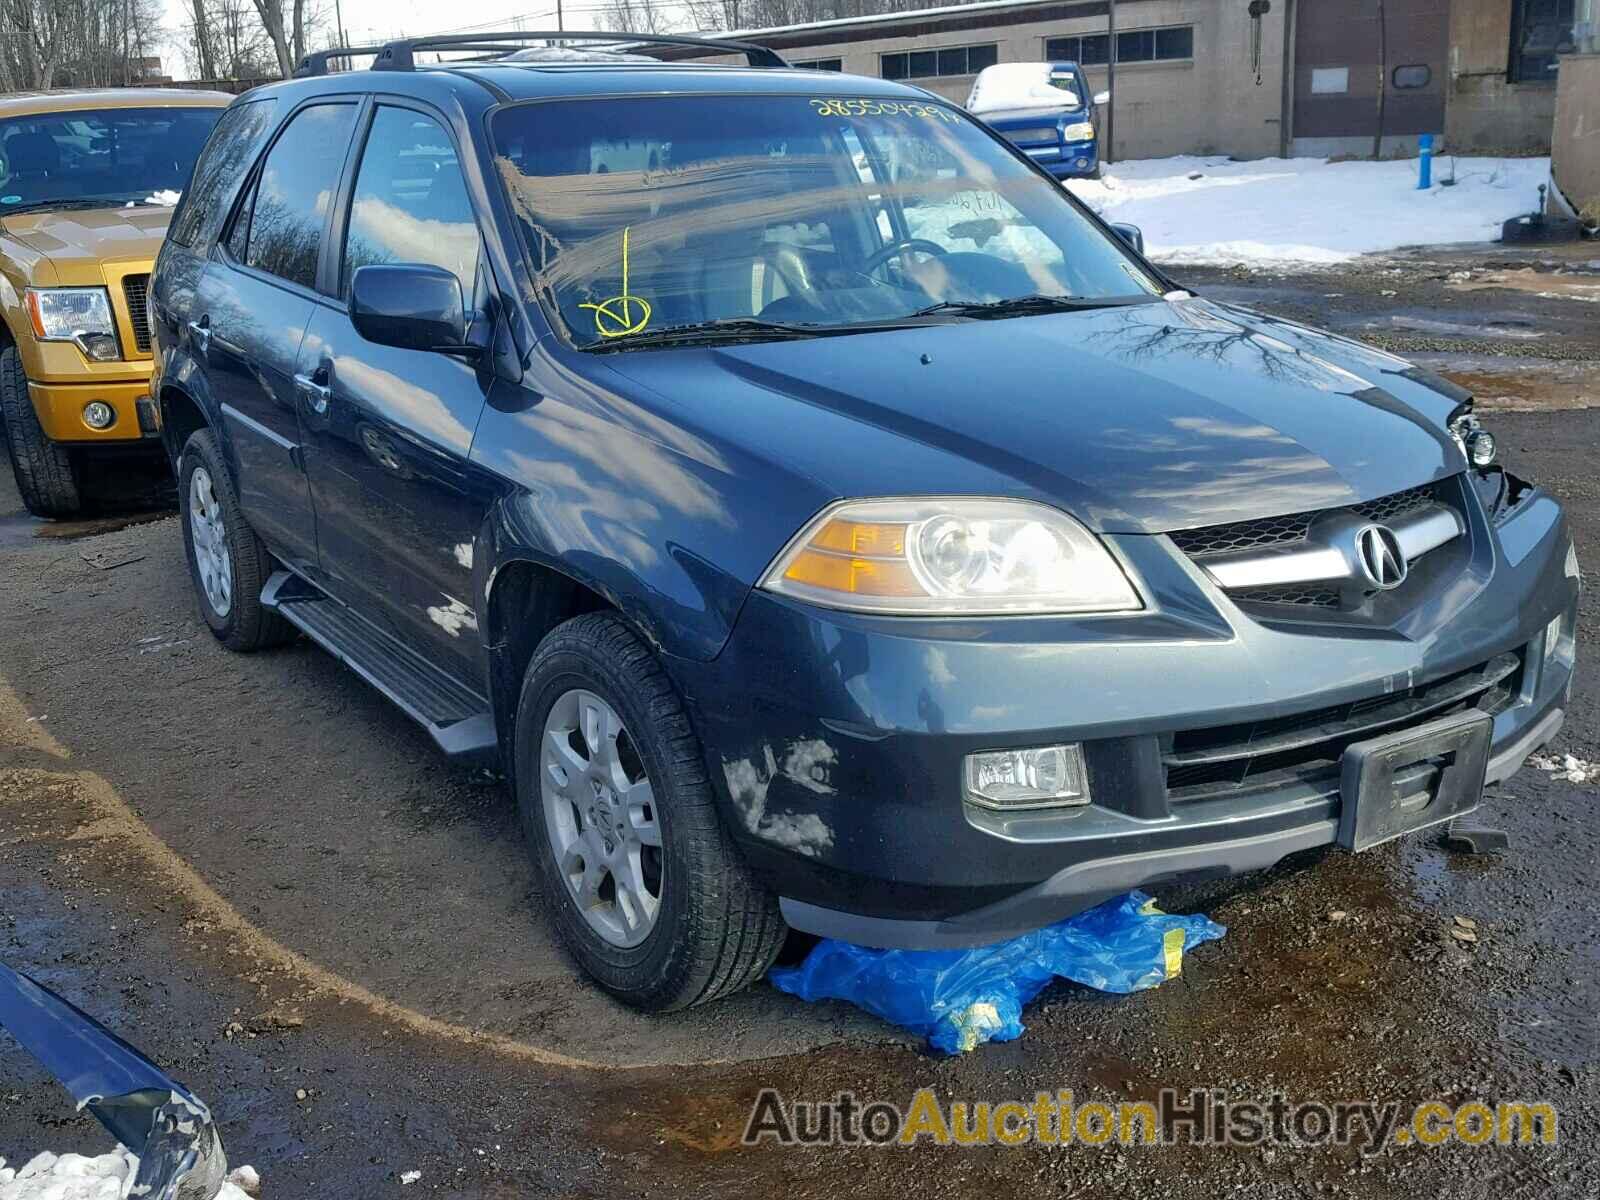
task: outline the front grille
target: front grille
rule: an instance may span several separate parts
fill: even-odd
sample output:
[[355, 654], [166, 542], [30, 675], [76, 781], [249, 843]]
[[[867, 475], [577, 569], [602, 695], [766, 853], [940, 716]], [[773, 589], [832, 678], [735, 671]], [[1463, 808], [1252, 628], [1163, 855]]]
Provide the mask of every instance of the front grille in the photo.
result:
[[1057, 141], [1057, 132], [1054, 126], [1019, 129], [1003, 131], [1003, 137], [1015, 144], [1027, 144]]
[[1351, 743], [1474, 707], [1492, 714], [1510, 705], [1520, 688], [1521, 657], [1507, 652], [1484, 664], [1408, 689], [1265, 721], [1178, 732], [1163, 755], [1169, 799], [1176, 802], [1215, 797], [1255, 786], [1286, 782], [1286, 778], [1325, 779], [1338, 775], [1340, 756]]
[[[1292, 514], [1173, 532], [1168, 535], [1185, 554], [1197, 558], [1234, 551], [1271, 546], [1283, 547], [1304, 541], [1315, 518], [1326, 510], [1312, 510]], [[1438, 493], [1438, 485], [1430, 483], [1351, 506], [1342, 506], [1371, 521], [1389, 521], [1432, 503]]]
[[147, 308], [147, 287], [150, 276], [146, 274], [127, 275], [123, 279], [123, 291], [137, 350], [143, 354], [149, 354], [151, 347], [151, 336]]

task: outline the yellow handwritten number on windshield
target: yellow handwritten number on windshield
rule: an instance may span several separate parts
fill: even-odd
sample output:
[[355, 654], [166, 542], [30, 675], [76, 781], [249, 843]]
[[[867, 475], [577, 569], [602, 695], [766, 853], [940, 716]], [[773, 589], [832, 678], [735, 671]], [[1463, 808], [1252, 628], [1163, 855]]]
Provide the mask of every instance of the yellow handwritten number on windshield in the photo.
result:
[[652, 310], [648, 301], [629, 294], [629, 239], [631, 227], [625, 227], [622, 242], [622, 294], [598, 304], [582, 303], [578, 307], [593, 310], [596, 332], [603, 338], [616, 338], [640, 332], [648, 325]]

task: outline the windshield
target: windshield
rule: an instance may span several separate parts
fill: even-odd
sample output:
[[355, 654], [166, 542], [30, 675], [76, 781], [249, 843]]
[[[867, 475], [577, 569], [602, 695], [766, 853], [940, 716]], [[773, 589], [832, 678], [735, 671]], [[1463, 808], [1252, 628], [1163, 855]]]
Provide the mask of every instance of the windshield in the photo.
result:
[[1059, 186], [1035, 173], [959, 111], [934, 102], [741, 95], [541, 102], [504, 109], [493, 122], [498, 167], [519, 218], [538, 285], [579, 346], [627, 349], [671, 330], [724, 322], [772, 322], [815, 331], [906, 320], [937, 306], [986, 305], [1050, 296], [1081, 303], [1118, 303], [1158, 296], [1162, 286], [1067, 200]]
[[0, 121], [0, 215], [39, 206], [78, 202], [84, 207], [129, 203], [172, 203], [175, 198], [158, 193], [181, 191], [213, 125], [224, 110], [219, 107], [151, 107], [41, 113]]

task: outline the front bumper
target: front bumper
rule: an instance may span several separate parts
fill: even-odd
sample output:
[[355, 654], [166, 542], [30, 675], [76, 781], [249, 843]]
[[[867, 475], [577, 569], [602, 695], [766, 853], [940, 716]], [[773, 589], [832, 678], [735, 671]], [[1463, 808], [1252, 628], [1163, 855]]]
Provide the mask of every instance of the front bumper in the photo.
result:
[[[71, 444], [99, 444], [136, 442], [159, 437], [154, 408], [149, 399], [150, 383], [147, 379], [77, 383], [29, 383], [29, 391], [43, 431], [52, 441]], [[86, 405], [95, 400], [106, 402], [117, 414], [112, 426], [102, 430], [94, 429], [84, 421], [83, 412]]]
[[[1336, 838], [1340, 805], [1337, 775], [1267, 773], [1255, 786], [1211, 790], [1170, 787], [1163, 756], [1178, 733], [1283, 722], [1313, 711], [1372, 702], [1458, 679], [1510, 654], [1516, 669], [1480, 701], [1494, 713], [1490, 779], [1504, 778], [1559, 728], [1570, 687], [1578, 582], [1565, 571], [1570, 540], [1559, 505], [1537, 492], [1492, 530], [1480, 512], [1474, 519], [1471, 572], [1429, 581], [1405, 616], [1385, 626], [1257, 619], [1237, 607], [1163, 537], [1117, 535], [1108, 539], [1141, 576], [1152, 602], [1146, 612], [1099, 618], [1021, 618], [972, 622], [870, 617], [826, 611], [754, 592], [722, 654], [711, 664], [672, 664], [694, 714], [725, 816], [749, 861], [781, 896], [784, 914], [795, 928], [866, 944], [914, 948], [985, 943], [1060, 919], [1129, 887], [1253, 870]], [[1078, 741], [1085, 744], [1094, 803], [1080, 808], [998, 815], [966, 805], [960, 787], [962, 758], [977, 750]], [[1559, 614], [1567, 630], [1553, 658], [1544, 659], [1544, 629]]]
[[1058, 147], [1017, 147], [1058, 179], [1086, 177], [1092, 176], [1099, 166], [1098, 147], [1096, 140], [1066, 143]]

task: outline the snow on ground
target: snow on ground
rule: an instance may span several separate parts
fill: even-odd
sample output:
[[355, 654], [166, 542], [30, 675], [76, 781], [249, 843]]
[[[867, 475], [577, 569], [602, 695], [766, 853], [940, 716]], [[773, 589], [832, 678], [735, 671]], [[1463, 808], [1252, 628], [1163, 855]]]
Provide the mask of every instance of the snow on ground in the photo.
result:
[[[1189, 264], [1334, 264], [1365, 254], [1408, 246], [1497, 240], [1503, 220], [1534, 210], [1539, 202], [1538, 186], [1549, 179], [1549, 158], [1498, 159], [1439, 156], [1434, 160], [1432, 189], [1418, 191], [1418, 160], [1329, 162], [1315, 157], [1234, 162], [1222, 157], [1189, 156], [1121, 162], [1107, 168], [1105, 181], [1069, 180], [1070, 189], [1106, 219], [1141, 226], [1149, 255], [1158, 262]], [[1442, 185], [1454, 173], [1455, 186]]]
[[[19, 1168], [10, 1167], [0, 1157], [0, 1200], [123, 1200], [137, 1172], [138, 1158], [123, 1146], [115, 1151], [94, 1157], [71, 1153], [41, 1152]], [[245, 1166], [230, 1172], [216, 1200], [250, 1200], [259, 1193], [259, 1178], [252, 1168]]]

